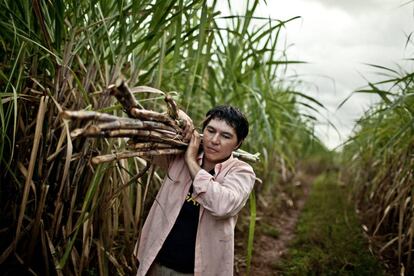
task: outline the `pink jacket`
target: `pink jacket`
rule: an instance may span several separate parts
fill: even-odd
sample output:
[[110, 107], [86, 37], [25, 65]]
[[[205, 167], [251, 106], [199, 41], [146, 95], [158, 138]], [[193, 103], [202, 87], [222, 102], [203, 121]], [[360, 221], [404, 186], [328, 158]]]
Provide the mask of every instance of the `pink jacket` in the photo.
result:
[[[233, 275], [234, 249], [234, 230], [238, 213], [245, 204], [253, 187], [255, 180], [255, 174], [250, 165], [232, 156], [225, 161], [216, 165], [214, 177], [204, 170], [200, 170], [193, 181], [193, 196], [200, 205], [199, 225], [197, 232], [195, 254], [195, 275]], [[179, 156], [169, 165], [168, 172], [147, 217], [141, 233], [140, 240], [135, 249], [135, 253], [140, 263], [137, 275], [145, 275], [154, 261], [157, 255], [174, 224], [190, 187], [192, 181], [183, 156]], [[200, 164], [203, 156], [199, 155]]]

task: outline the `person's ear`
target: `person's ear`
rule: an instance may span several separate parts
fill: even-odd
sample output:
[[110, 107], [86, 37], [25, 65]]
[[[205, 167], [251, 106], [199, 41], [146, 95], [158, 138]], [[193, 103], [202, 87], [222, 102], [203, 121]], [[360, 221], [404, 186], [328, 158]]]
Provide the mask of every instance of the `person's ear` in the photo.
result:
[[243, 141], [244, 140], [240, 140], [236, 146], [235, 145], [234, 150], [237, 150], [241, 145]]

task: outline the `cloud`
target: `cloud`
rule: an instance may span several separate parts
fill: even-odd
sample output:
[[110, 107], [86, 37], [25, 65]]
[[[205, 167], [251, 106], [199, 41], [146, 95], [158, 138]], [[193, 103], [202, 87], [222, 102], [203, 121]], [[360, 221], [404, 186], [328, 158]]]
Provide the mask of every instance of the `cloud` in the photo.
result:
[[[404, 48], [407, 34], [414, 31], [412, 6], [399, 7], [407, 0], [292, 0], [283, 2], [277, 1], [267, 1], [268, 5], [260, 6], [259, 15], [284, 20], [301, 15], [301, 19], [288, 23], [285, 30], [287, 45], [292, 45], [286, 53], [291, 60], [301, 60], [309, 62], [308, 64], [291, 66], [289, 70], [298, 74], [305, 83], [298, 89], [321, 102], [327, 108], [319, 114], [313, 114], [310, 110], [306, 110], [316, 117], [320, 120], [315, 126], [315, 132], [329, 148], [333, 148], [342, 142], [352, 133], [355, 123], [369, 108], [379, 100], [377, 95], [354, 93], [339, 110], [338, 105], [355, 90], [367, 85], [368, 81], [374, 82], [384, 79], [378, 74], [378, 70], [365, 64], [374, 64], [394, 68], [396, 63], [400, 63], [404, 56]], [[327, 118], [334, 124], [340, 133], [340, 137], [327, 121]]]
[[378, 10], [383, 9], [393, 9], [397, 8], [408, 1], [384, 0], [362, 0], [364, 1], [358, 0], [308, 0], [308, 1], [317, 3], [322, 5], [329, 9], [341, 9], [355, 16], [366, 14], [370, 14], [374, 13]]

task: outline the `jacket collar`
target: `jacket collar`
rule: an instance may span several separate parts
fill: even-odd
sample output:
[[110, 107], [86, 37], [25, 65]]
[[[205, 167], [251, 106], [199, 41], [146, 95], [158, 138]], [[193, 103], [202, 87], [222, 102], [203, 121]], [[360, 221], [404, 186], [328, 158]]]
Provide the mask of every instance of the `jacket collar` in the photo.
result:
[[[224, 167], [225, 168], [232, 163], [235, 158], [234, 159], [233, 152], [229, 157], [229, 158], [224, 161], [220, 163], [217, 163], [214, 168], [215, 174], [216, 175], [218, 175], [221, 171]], [[201, 166], [202, 165], [203, 155], [204, 157], [204, 152], [201, 152], [198, 156], [197, 160], [199, 165]]]

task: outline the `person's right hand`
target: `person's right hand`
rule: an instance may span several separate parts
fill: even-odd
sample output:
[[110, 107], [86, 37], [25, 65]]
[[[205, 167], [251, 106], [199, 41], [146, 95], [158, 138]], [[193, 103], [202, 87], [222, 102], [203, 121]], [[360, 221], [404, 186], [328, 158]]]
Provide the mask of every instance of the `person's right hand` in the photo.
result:
[[184, 142], [189, 142], [192, 136], [194, 129], [194, 125], [192, 120], [184, 111], [180, 110], [178, 110], [178, 114], [179, 120], [181, 120], [183, 122], [183, 126], [181, 127], [183, 131], [182, 134]]
[[189, 144], [185, 153], [185, 161], [190, 172], [192, 179], [194, 179], [194, 178], [197, 173], [201, 168], [198, 164], [197, 162], [198, 152], [200, 146], [201, 140], [200, 134], [195, 130], [194, 130], [191, 137]]

